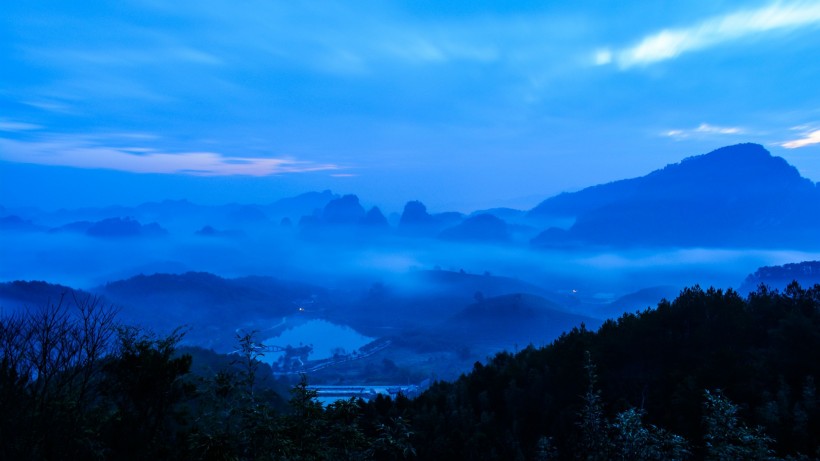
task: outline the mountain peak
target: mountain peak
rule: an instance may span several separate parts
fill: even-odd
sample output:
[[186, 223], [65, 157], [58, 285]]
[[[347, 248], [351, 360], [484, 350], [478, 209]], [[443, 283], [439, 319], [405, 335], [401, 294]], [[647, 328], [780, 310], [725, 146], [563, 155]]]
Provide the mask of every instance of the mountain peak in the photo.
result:
[[360, 205], [359, 199], [356, 195], [348, 194], [340, 198], [334, 199], [327, 203], [322, 213], [322, 217], [324, 221], [330, 224], [354, 224], [359, 222], [365, 215], [365, 209]]
[[400, 221], [400, 227], [424, 225], [429, 225], [433, 220], [432, 216], [428, 213], [426, 206], [421, 201], [414, 200], [406, 203]]
[[[781, 157], [772, 156], [762, 145], [749, 143], [728, 146], [669, 165], [644, 176], [591, 187], [575, 193], [558, 195], [541, 203], [528, 214], [534, 217], [573, 217], [575, 221], [568, 233], [548, 231], [537, 241], [552, 240], [559, 234], [574, 241], [622, 244], [626, 243], [684, 245], [733, 245], [770, 244], [787, 245], [797, 240], [805, 241], [820, 224], [818, 216], [818, 191], [813, 182], [802, 177], [798, 171]], [[683, 210], [698, 210], [694, 214]]]
[[765, 168], [788, 169], [799, 177], [799, 173], [782, 158], [774, 156], [760, 144], [750, 143], [744, 143], [719, 148], [708, 153], [686, 158], [679, 163], [670, 165], [658, 171], [664, 171], [675, 167], [707, 169], [712, 168], [722, 168], [733, 171], [748, 172], [750, 167]]
[[667, 189], [673, 184], [678, 184], [687, 195], [698, 191], [703, 192], [714, 188], [725, 189], [732, 188], [741, 189], [774, 190], [804, 182], [798, 171], [781, 157], [774, 156], [761, 145], [752, 143], [746, 143], [723, 147], [705, 154], [686, 158], [679, 163], [669, 165], [637, 180]]
[[684, 159], [681, 163], [700, 159], [712, 159], [719, 158], [729, 160], [740, 160], [773, 158], [770, 152], [761, 145], [756, 143], [742, 143], [734, 145], [726, 146], [714, 150], [708, 153], [689, 157]]

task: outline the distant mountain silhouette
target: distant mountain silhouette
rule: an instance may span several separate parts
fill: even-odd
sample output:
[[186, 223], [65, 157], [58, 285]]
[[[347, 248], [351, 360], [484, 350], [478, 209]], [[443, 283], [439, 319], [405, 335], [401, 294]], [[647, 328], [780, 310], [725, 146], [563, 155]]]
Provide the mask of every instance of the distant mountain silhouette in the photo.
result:
[[187, 200], [173, 200], [167, 199], [160, 202], [149, 202], [141, 204], [131, 210], [118, 210], [121, 212], [112, 214], [134, 216], [138, 219], [167, 221], [172, 220], [181, 215], [188, 215], [200, 212], [202, 208], [208, 208], [193, 203]]
[[[552, 197], [526, 213], [508, 208], [489, 209], [466, 216], [458, 212], [430, 213], [421, 201], [407, 202], [399, 218], [390, 218], [399, 236], [518, 244], [528, 242], [537, 247], [574, 248], [660, 246], [749, 247], [820, 249], [820, 188], [781, 158], [773, 156], [758, 144], [739, 144], [683, 160], [642, 177], [622, 180]], [[20, 232], [41, 231], [52, 227], [51, 232], [76, 232], [102, 238], [118, 238], [166, 234], [164, 227], [189, 234], [198, 228], [201, 235], [221, 235], [216, 229], [238, 229], [253, 235], [251, 230], [267, 226], [266, 230], [283, 231], [297, 222], [300, 234], [318, 240], [349, 245], [370, 245], [375, 232], [361, 232], [365, 228], [391, 235], [382, 210], [374, 208], [366, 212], [356, 195], [339, 196], [327, 190], [282, 199], [267, 205], [197, 205], [185, 200], [169, 200], [145, 203], [134, 207], [119, 206], [48, 212], [32, 210], [2, 210], [8, 215], [0, 219], [0, 230]], [[339, 233], [340, 225], [348, 226], [348, 232]]]
[[[295, 298], [309, 297], [311, 288], [307, 284], [283, 282], [269, 277], [248, 277], [229, 279], [205, 272], [189, 272], [181, 274], [162, 274], [140, 275], [124, 280], [109, 283], [97, 290], [114, 300], [147, 300], [164, 298], [168, 301], [179, 296], [185, 300], [180, 307], [193, 307], [199, 309], [206, 309], [224, 304], [226, 308], [233, 306], [233, 310], [239, 307], [239, 300], [244, 299], [245, 303], [241, 306], [243, 310], [260, 309], [268, 315], [281, 315], [296, 310], [291, 301]], [[194, 303], [190, 303], [189, 296], [197, 298]], [[223, 314], [231, 314], [230, 309]]]
[[143, 225], [138, 221], [132, 218], [107, 218], [96, 222], [88, 221], [76, 221], [57, 227], [50, 229], [48, 233], [79, 233], [100, 238], [153, 237], [167, 235], [168, 231], [155, 222]]
[[465, 219], [457, 225], [444, 230], [439, 235], [440, 238], [447, 240], [471, 241], [482, 242], [507, 242], [510, 238], [506, 222], [498, 217], [488, 214], [480, 214]]
[[470, 212], [470, 216], [476, 216], [482, 214], [487, 214], [495, 216], [506, 221], [521, 218], [527, 213], [521, 210], [505, 207], [499, 207], [497, 208], [493, 208], [482, 210], [478, 210], [471, 213]]
[[213, 227], [207, 224], [193, 234], [204, 237], [239, 237], [244, 235], [243, 231], [237, 230], [218, 230]]
[[449, 291], [460, 292], [471, 297], [480, 290], [485, 297], [492, 297], [504, 294], [519, 293], [531, 293], [546, 296], [548, 292], [539, 286], [511, 277], [493, 275], [489, 273], [481, 274], [474, 274], [461, 271], [439, 270], [427, 270], [411, 272], [407, 276], [411, 284], [421, 284], [426, 292]]
[[[284, 281], [268, 277], [253, 276], [229, 279], [202, 272], [189, 272], [180, 274], [162, 274], [140, 275], [110, 283], [87, 292], [60, 285], [37, 281], [20, 281], [0, 283], [0, 309], [7, 313], [24, 308], [38, 308], [63, 301], [73, 306], [75, 294], [80, 301], [93, 294], [100, 296], [103, 304], [116, 306], [121, 321], [146, 327], [159, 333], [169, 332], [181, 326], [186, 326], [186, 342], [227, 352], [236, 347], [236, 330], [249, 322], [270, 320], [271, 325], [281, 322], [283, 316], [297, 313], [298, 307], [295, 301], [309, 300], [318, 294], [324, 293], [324, 289], [305, 283]], [[164, 266], [174, 265], [166, 262]]]
[[559, 293], [516, 278], [494, 275], [488, 272], [483, 274], [474, 274], [461, 271], [437, 270], [426, 270], [409, 273], [407, 283], [411, 283], [415, 286], [422, 287], [426, 293], [459, 293], [463, 299], [467, 299], [471, 302], [477, 297], [487, 298], [516, 293], [534, 294], [547, 299], [551, 302], [566, 308], [574, 308], [579, 304], [578, 297]]
[[464, 214], [458, 212], [451, 211], [447, 212], [437, 213], [431, 215], [436, 226], [439, 228], [454, 226], [462, 222], [465, 218]]
[[130, 218], [109, 218], [94, 223], [85, 230], [86, 234], [93, 237], [108, 238], [138, 237], [145, 236], [159, 236], [166, 235], [168, 232], [156, 223], [151, 223], [143, 225], [137, 221]]
[[298, 222], [300, 217], [307, 215], [313, 215], [316, 210], [321, 211], [329, 201], [340, 197], [328, 191], [322, 192], [311, 192], [294, 197], [283, 198], [269, 205], [232, 203], [223, 205], [200, 205], [184, 200], [166, 200], [155, 202], [148, 202], [135, 206], [123, 206], [93, 207], [73, 209], [61, 209], [53, 212], [34, 209], [22, 209], [17, 212], [9, 212], [4, 214], [22, 216], [26, 219], [36, 218], [38, 223], [50, 226], [52, 232], [82, 232], [80, 223], [95, 223], [106, 219], [126, 216], [141, 222], [157, 222], [170, 228], [200, 228], [206, 224], [219, 228], [232, 228], [241, 227], [247, 229], [260, 226], [277, 225], [286, 217], [293, 223]]
[[378, 207], [375, 206], [370, 209], [362, 219], [361, 224], [367, 227], [380, 228], [385, 228], [389, 227], [389, 223], [384, 215]]
[[84, 301], [89, 294], [80, 290], [76, 290], [67, 286], [40, 281], [14, 281], [12, 282], [0, 283], [0, 311], [6, 314], [23, 309], [37, 309], [52, 305], [58, 305], [61, 301], [69, 305], [73, 305], [75, 294], [79, 301]]
[[296, 222], [301, 216], [312, 215], [314, 211], [323, 209], [331, 200], [338, 199], [339, 195], [332, 193], [329, 189], [321, 192], [309, 192], [293, 197], [282, 198], [269, 205], [263, 207], [264, 211], [271, 217], [281, 219], [287, 217]]
[[806, 261], [798, 263], [787, 264], [780, 266], [765, 266], [758, 269], [746, 278], [739, 289], [740, 294], [745, 295], [757, 289], [760, 284], [765, 285], [771, 289], [784, 290], [792, 281], [797, 281], [802, 287], [807, 288], [820, 283], [820, 261]]
[[474, 340], [499, 341], [524, 345], [528, 343], [541, 344], [548, 344], [563, 332], [567, 331], [583, 323], [588, 327], [597, 328], [602, 322], [596, 319], [571, 313], [542, 297], [530, 294], [515, 293], [480, 300], [466, 307], [445, 322], [445, 326], [455, 338], [460, 336]]
[[427, 210], [426, 206], [420, 201], [411, 201], [406, 203], [398, 225], [399, 231], [407, 235], [411, 235], [431, 237], [435, 236], [438, 232], [447, 227], [454, 226], [462, 222], [464, 215], [457, 212], [447, 212], [434, 214], [430, 214]]
[[129, 279], [139, 274], [183, 274], [191, 271], [191, 268], [186, 264], [182, 262], [173, 260], [160, 260], [133, 266], [112, 272], [99, 279], [109, 281]]
[[651, 246], [660, 245], [744, 246], [759, 245], [786, 247], [793, 245], [819, 247], [820, 243], [816, 237], [820, 227], [820, 189], [811, 181], [801, 177], [797, 170], [782, 158], [773, 156], [758, 144], [740, 144], [719, 149], [707, 154], [689, 158], [642, 177], [591, 187], [575, 193], [565, 193], [546, 200], [529, 212], [528, 216], [533, 220], [555, 217], [575, 217], [575, 223], [568, 229], [549, 229], [532, 240], [536, 246], [564, 246], [576, 244], [633, 245]]
[[[94, 222], [113, 217], [127, 216], [142, 222], [161, 222], [165, 224], [179, 219], [204, 214], [213, 213], [219, 207], [197, 205], [186, 200], [164, 200], [157, 202], [148, 202], [135, 206], [123, 206], [119, 205], [103, 207], [90, 207], [75, 209], [61, 209], [54, 212], [44, 213], [44, 217], [55, 223]], [[62, 229], [61, 231], [71, 229]]]
[[641, 312], [649, 308], [654, 308], [662, 299], [673, 300], [680, 294], [680, 288], [668, 285], [645, 288], [635, 292], [627, 294], [618, 298], [611, 302], [598, 307], [594, 312], [597, 317], [607, 319], [616, 319], [625, 313], [630, 313]]
[[228, 214], [228, 218], [231, 222], [242, 223], [263, 223], [269, 220], [268, 214], [263, 211], [261, 207], [254, 205], [236, 205], [228, 206], [232, 208]]
[[95, 224], [90, 221], [75, 221], [49, 230], [49, 233], [62, 233], [67, 232], [84, 233]]
[[321, 219], [325, 224], [338, 225], [352, 225], [360, 223], [366, 215], [365, 210], [359, 202], [359, 198], [355, 195], [351, 194], [332, 200], [326, 204], [322, 212]]
[[426, 227], [434, 225], [434, 218], [428, 213], [425, 205], [419, 201], [408, 201], [405, 205], [399, 224], [399, 228], [405, 228], [403, 229]]
[[[351, 325], [359, 331], [372, 336], [384, 335], [385, 327], [394, 332], [396, 328], [406, 331], [417, 328], [424, 330], [435, 329], [439, 322], [452, 316], [477, 300], [518, 293], [537, 295], [558, 306], [574, 307], [575, 302], [538, 286], [515, 278], [495, 276], [488, 274], [472, 274], [461, 271], [435, 270], [419, 270], [406, 273], [383, 283], [374, 283], [361, 297], [347, 298], [341, 293], [334, 294], [335, 302], [346, 307], [328, 310], [328, 314], [335, 316], [330, 320]], [[440, 337], [441, 331], [435, 330], [435, 334]]]
[[247, 277], [228, 279], [204, 272], [188, 272], [181, 274], [163, 274], [141, 275], [107, 284], [94, 290], [122, 308], [122, 313], [125, 320], [148, 322], [150, 327], [165, 331], [184, 325], [192, 327], [187, 337], [196, 344], [222, 348], [235, 345], [234, 330], [246, 322], [269, 318], [274, 325], [283, 316], [296, 313], [297, 307], [294, 301], [308, 299], [321, 289], [304, 283], [283, 281], [269, 277]]
[[42, 227], [35, 224], [31, 221], [15, 215], [10, 215], [8, 216], [0, 217], [0, 230], [23, 231], [35, 231], [42, 230]]
[[325, 243], [333, 242], [340, 245], [355, 245], [372, 243], [371, 238], [384, 234], [390, 227], [385, 217], [377, 207], [372, 207], [367, 213], [356, 195], [349, 194], [331, 200], [320, 210], [315, 210], [313, 214], [301, 217], [298, 224], [300, 235], [308, 240]]

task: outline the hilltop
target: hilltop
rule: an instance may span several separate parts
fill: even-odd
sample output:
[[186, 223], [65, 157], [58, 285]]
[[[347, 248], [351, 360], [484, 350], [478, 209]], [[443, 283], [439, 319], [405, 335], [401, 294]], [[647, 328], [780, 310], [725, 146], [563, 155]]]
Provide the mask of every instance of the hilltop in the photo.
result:
[[816, 184], [805, 178], [782, 158], [773, 156], [758, 144], [739, 144], [722, 148], [706, 154], [689, 158], [643, 176], [590, 187], [574, 193], [564, 193], [546, 200], [531, 210], [527, 215], [534, 220], [551, 217], [572, 217], [576, 222], [567, 229], [552, 229], [544, 232], [532, 241], [536, 246], [561, 246], [569, 243], [638, 246], [725, 246], [816, 247], [820, 244], [814, 237], [820, 229], [820, 192]]

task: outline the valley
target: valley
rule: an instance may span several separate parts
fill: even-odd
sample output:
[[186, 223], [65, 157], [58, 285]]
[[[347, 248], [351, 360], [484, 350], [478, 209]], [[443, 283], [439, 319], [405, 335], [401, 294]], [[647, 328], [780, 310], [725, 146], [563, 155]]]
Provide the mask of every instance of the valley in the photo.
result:
[[[417, 383], [427, 379], [453, 379], [500, 351], [547, 345], [563, 333], [583, 325], [593, 331], [607, 319], [653, 307], [662, 299], [674, 299], [682, 288], [699, 284], [752, 291], [762, 282], [783, 289], [793, 277], [811, 285], [817, 272], [791, 270], [788, 276], [761, 278], [760, 268], [820, 259], [814, 232], [820, 232], [818, 187], [757, 145], [730, 146], [642, 176], [551, 198], [531, 210], [495, 209], [472, 213], [429, 212], [421, 202], [409, 201], [401, 213], [384, 213], [373, 205], [368, 211], [357, 196], [313, 192], [260, 205], [201, 206], [185, 201], [168, 201], [131, 207], [49, 211], [4, 209], [0, 228], [4, 243], [0, 301], [5, 312], [38, 307], [76, 296], [97, 296], [118, 309], [120, 321], [166, 334], [181, 327], [185, 333], [183, 344], [226, 354], [237, 350], [237, 338], [250, 333], [259, 345], [260, 359], [285, 377], [308, 373], [315, 384]], [[707, 201], [720, 216], [747, 216], [714, 222], [710, 213], [687, 214], [686, 224], [666, 215], [675, 209], [702, 209]], [[760, 206], [764, 200], [801, 203], [804, 212]], [[619, 207], [645, 212], [656, 224], [615, 212]], [[650, 239], [629, 229], [667, 229]], [[709, 186], [691, 196], [691, 183], [708, 179]], [[645, 196], [655, 197], [655, 202], [632, 203]], [[741, 233], [744, 239], [714, 240]], [[566, 227], [542, 229], [563, 221]], [[715, 206], [734, 210], [718, 212]]]

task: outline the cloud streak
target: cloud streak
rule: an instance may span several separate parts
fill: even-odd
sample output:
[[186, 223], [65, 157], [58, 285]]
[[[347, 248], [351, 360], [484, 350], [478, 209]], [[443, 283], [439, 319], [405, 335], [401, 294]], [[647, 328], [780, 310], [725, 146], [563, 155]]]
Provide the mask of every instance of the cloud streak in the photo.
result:
[[12, 162], [94, 169], [105, 169], [141, 173], [178, 174], [200, 176], [267, 176], [291, 173], [299, 173], [340, 169], [337, 165], [308, 162], [286, 157], [272, 158], [244, 157], [233, 157], [211, 152], [198, 152], [166, 153], [143, 147], [115, 147], [99, 145], [80, 140], [70, 139], [56, 139], [48, 141], [29, 142], [0, 138], [0, 160]]
[[43, 128], [39, 125], [29, 123], [12, 121], [0, 121], [0, 131], [13, 132], [22, 132], [41, 129], [39, 128]]
[[[597, 64], [607, 64], [613, 60], [622, 69], [638, 66], [644, 66], [675, 58], [683, 54], [719, 45], [726, 42], [757, 34], [778, 30], [788, 30], [820, 24], [820, 2], [807, 2], [791, 3], [777, 2], [758, 9], [738, 11], [730, 14], [710, 18], [688, 27], [675, 29], [665, 29], [647, 36], [635, 45], [612, 53], [613, 59], [596, 59]], [[595, 56], [601, 56], [600, 49]]]
[[806, 133], [804, 137], [799, 139], [786, 142], [782, 143], [781, 146], [790, 149], [800, 148], [816, 144], [820, 144], [820, 130], [816, 130], [811, 132]]
[[684, 138], [696, 135], [728, 135], [743, 134], [746, 132], [743, 128], [737, 127], [727, 127], [712, 125], [705, 123], [701, 123], [699, 126], [693, 129], [674, 129], [661, 133], [665, 136], [676, 138]]

